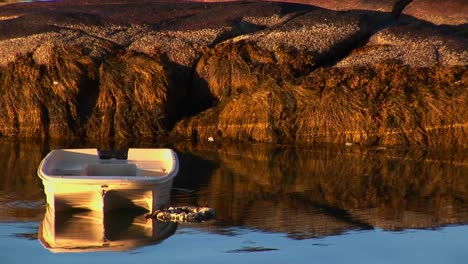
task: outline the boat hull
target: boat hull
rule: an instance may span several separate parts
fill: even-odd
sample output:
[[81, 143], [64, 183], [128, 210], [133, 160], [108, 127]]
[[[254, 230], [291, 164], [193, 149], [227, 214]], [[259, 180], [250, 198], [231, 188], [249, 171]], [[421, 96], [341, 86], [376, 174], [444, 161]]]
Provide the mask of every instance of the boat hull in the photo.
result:
[[74, 183], [68, 184], [62, 182], [59, 184], [44, 182], [44, 191], [46, 195], [47, 204], [55, 211], [65, 211], [77, 208], [108, 212], [117, 209], [144, 209], [148, 211], [152, 211], [164, 207], [169, 204], [170, 198], [170, 192], [172, 185], [172, 181], [168, 181], [160, 184], [150, 185], [132, 185], [124, 186], [120, 185], [96, 184], [78, 184]]

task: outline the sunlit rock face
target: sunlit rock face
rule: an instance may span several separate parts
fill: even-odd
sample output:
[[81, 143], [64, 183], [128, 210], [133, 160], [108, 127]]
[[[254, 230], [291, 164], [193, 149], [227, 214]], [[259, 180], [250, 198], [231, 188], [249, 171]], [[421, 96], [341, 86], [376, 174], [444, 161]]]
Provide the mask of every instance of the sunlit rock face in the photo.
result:
[[[458, 10], [455, 4], [442, 4], [436, 1], [318, 1], [272, 2], [222, 2], [149, 1], [142, 5], [127, 0], [116, 3], [93, 1], [66, 1], [3, 5], [0, 9], [0, 78], [0, 135], [16, 137], [72, 137], [157, 140], [172, 136], [202, 140], [209, 138], [242, 141], [294, 143], [356, 143], [370, 145], [467, 146], [466, 71], [468, 57], [462, 4]], [[446, 20], [431, 21], [434, 16], [433, 5], [447, 6]]]
[[442, 66], [448, 66], [467, 65], [468, 61], [468, 44], [459, 37], [452, 34], [446, 34], [440, 29], [435, 28], [428, 25], [418, 24], [400, 24], [380, 31], [372, 36], [366, 45], [353, 51], [352, 53], [337, 64], [338, 67], [361, 66], [367, 66], [372, 65], [379, 61], [392, 60], [396, 60], [400, 61], [404, 64], [419, 68], [426, 67], [430, 67], [435, 65]]
[[[271, 0], [271, 1], [303, 4], [310, 5], [337, 11], [358, 10], [367, 10], [389, 12], [396, 10], [407, 4], [409, 5], [404, 9], [403, 14], [407, 15], [439, 25], [443, 24], [450, 25], [460, 25], [468, 23], [468, 7], [465, 0], [460, 0], [443, 1], [439, 0], [357, 0], [347, 0], [343, 1], [337, 0]], [[234, 0], [193, 0], [193, 2], [231, 2]]]
[[443, 1], [433, 0], [413, 0], [403, 12], [403, 14], [432, 23], [438, 25], [463, 25], [468, 23], [468, 7], [465, 0], [460, 0]]
[[[55, 2], [6, 5], [0, 11], [1, 48], [3, 53], [9, 56], [1, 58], [0, 65], [4, 65], [14, 60], [16, 55], [36, 51], [42, 44], [50, 46], [79, 44], [87, 49], [94, 58], [101, 59], [106, 56], [106, 47], [116, 45], [114, 48], [127, 48], [149, 54], [160, 50], [176, 63], [190, 67], [202, 48], [235, 36], [279, 23], [282, 17], [292, 12], [295, 8], [273, 3], [255, 3], [241, 4], [237, 3], [211, 4], [191, 3], [175, 1], [149, 1], [144, 5], [123, 1], [116, 3], [112, 3], [112, 8], [101, 1], [86, 1], [86, 5], [79, 1], [61, 1]], [[43, 48], [39, 50], [45, 52], [49, 49]], [[12, 46], [17, 47], [12, 51]]]

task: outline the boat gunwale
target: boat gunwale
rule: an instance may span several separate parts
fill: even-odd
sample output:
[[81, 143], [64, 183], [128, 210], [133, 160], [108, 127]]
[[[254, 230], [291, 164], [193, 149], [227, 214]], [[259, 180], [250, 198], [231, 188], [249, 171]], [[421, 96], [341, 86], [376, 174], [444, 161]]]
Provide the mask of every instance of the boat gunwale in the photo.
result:
[[[105, 184], [130, 185], [134, 186], [154, 184], [162, 184], [173, 179], [177, 175], [179, 167], [177, 156], [173, 150], [168, 148], [164, 150], [169, 150], [171, 154], [173, 163], [172, 169], [162, 175], [154, 176], [138, 176], [126, 175], [122, 176], [108, 175], [101, 175], [97, 176], [89, 175], [53, 175], [49, 174], [44, 171], [44, 164], [51, 156], [55, 150], [49, 152], [39, 165], [37, 172], [38, 176], [44, 181], [53, 182], [60, 184], [70, 184], [93, 185]], [[72, 150], [70, 149], [59, 149], [62, 150]]]

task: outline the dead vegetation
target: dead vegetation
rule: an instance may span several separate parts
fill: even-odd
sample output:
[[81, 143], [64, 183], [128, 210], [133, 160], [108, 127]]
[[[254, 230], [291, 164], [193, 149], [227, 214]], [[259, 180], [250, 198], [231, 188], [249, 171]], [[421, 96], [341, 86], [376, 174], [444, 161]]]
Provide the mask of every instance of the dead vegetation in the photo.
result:
[[175, 87], [174, 81], [177, 77], [166, 57], [155, 54], [151, 56], [132, 51], [118, 52], [103, 61], [94, 60], [78, 47], [58, 48], [51, 53], [50, 63], [46, 65], [36, 63], [31, 54], [21, 57], [1, 70], [0, 81], [1, 92], [0, 105], [0, 134], [4, 136], [23, 137], [88, 137], [92, 139], [109, 139], [122, 140], [139, 139], [152, 140], [165, 135], [180, 118], [181, 113], [189, 112], [191, 107], [199, 109], [210, 109], [178, 123], [173, 131], [174, 135], [204, 140], [209, 138], [244, 141], [288, 143], [348, 143], [370, 145], [417, 145], [431, 147], [468, 147], [466, 133], [468, 92], [466, 88], [467, 66], [413, 68], [396, 61], [388, 61], [369, 67], [315, 68], [314, 54], [287, 48], [270, 51], [263, 50], [253, 43], [241, 41], [233, 44], [225, 44], [207, 52], [198, 65], [194, 88], [188, 93], [185, 87]]
[[367, 145], [410, 145], [414, 144], [422, 146], [468, 146], [466, 134], [466, 125], [468, 121], [468, 92], [466, 84], [468, 78], [466, 66], [439, 66], [415, 68], [394, 60], [387, 61], [366, 67], [328, 68], [319, 68], [314, 71], [314, 59], [313, 54], [285, 48], [273, 52], [267, 51], [249, 42], [239, 42], [218, 47], [213, 51], [208, 51], [197, 66], [197, 89], [210, 91], [213, 98], [205, 98], [214, 108], [179, 123], [174, 130], [175, 134], [198, 138], [205, 141], [208, 137], [232, 140], [246, 140], [258, 142], [305, 143], [355, 143]]
[[15, 63], [11, 63], [5, 68], [1, 68], [0, 83], [0, 121], [0, 134], [6, 136], [31, 137], [64, 137], [77, 135], [82, 119], [80, 115], [79, 104], [80, 93], [83, 87], [96, 78], [95, 74], [96, 64], [77, 47], [68, 47], [66, 48], [59, 48], [51, 55], [51, 63], [46, 66], [36, 64], [31, 54], [18, 58]]
[[313, 93], [318, 102], [309, 104], [299, 115], [304, 118], [299, 121], [297, 135], [301, 138], [308, 138], [313, 141], [350, 142], [370, 144], [397, 145], [405, 145], [416, 144], [424, 146], [467, 146], [466, 133], [468, 92], [466, 88], [466, 82], [468, 78], [466, 67], [462, 66], [448, 67], [414, 68], [391, 61], [376, 65], [372, 68], [321, 69], [308, 76], [302, 87]]
[[16, 61], [1, 69], [0, 82], [0, 135], [15, 137], [69, 138], [78, 137], [88, 137], [92, 139], [126, 139], [130, 138], [153, 139], [167, 131], [169, 118], [175, 119], [177, 94], [170, 89], [167, 65], [163, 63], [161, 58], [145, 55], [135, 52], [124, 52], [102, 62], [94, 60], [77, 47], [59, 48], [52, 51], [50, 63], [46, 65], [36, 64], [31, 54], [20, 57]]
[[114, 138], [118, 139], [135, 138], [148, 139], [155, 138], [158, 133], [164, 133], [166, 129], [166, 119], [168, 115], [168, 98], [169, 80], [166, 70], [160, 61], [145, 55], [129, 52], [110, 58], [103, 63], [99, 70], [99, 92], [94, 109], [91, 114], [86, 130], [89, 137], [94, 138]]

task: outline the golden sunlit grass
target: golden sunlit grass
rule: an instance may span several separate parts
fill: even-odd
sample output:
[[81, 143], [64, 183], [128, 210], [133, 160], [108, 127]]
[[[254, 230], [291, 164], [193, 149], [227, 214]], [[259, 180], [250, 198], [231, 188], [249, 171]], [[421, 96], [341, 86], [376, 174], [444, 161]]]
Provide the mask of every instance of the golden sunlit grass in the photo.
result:
[[414, 68], [394, 62], [387, 62], [376, 65], [372, 68], [357, 68], [321, 69], [309, 75], [303, 86], [314, 93], [318, 102], [306, 108], [301, 116], [313, 119], [302, 123], [298, 128], [298, 134], [305, 133], [317, 137], [320, 142], [320, 137], [333, 135], [338, 138], [331, 142], [358, 142], [389, 145], [402, 144], [417, 144], [427, 146], [464, 146], [468, 144], [463, 128], [468, 121], [467, 108], [468, 91], [464, 88], [468, 77], [466, 67], [460, 66], [448, 67]]
[[100, 79], [99, 94], [87, 128], [88, 135], [93, 138], [110, 138], [114, 137], [118, 139], [132, 138], [149, 139], [154, 138], [159, 133], [164, 133], [166, 127], [165, 120], [168, 106], [167, 99], [167, 95], [169, 83], [168, 73], [161, 62], [151, 57], [133, 52], [129, 52], [115, 57], [108, 60], [101, 65], [99, 72]]
[[199, 137], [202, 141], [209, 137], [231, 140], [246, 140], [262, 142], [305, 143], [355, 143], [367, 145], [388, 145], [453, 146], [468, 146], [466, 127], [468, 120], [468, 92], [466, 88], [467, 74], [467, 66], [444, 66], [436, 65], [432, 67], [414, 68], [396, 61], [387, 61], [366, 67], [328, 68], [323, 67], [314, 70], [314, 54], [288, 49], [281, 49], [270, 52], [262, 49], [251, 43], [243, 43], [221, 45], [203, 55], [197, 68], [197, 88], [205, 87], [210, 90], [215, 100], [214, 108], [179, 123], [173, 132], [188, 137]]
[[47, 66], [35, 64], [31, 54], [18, 58], [15, 63], [10, 63], [6, 68], [0, 69], [0, 86], [1, 90], [0, 107], [0, 134], [7, 136], [34, 137], [58, 136], [65, 137], [76, 133], [80, 123], [78, 99], [83, 84], [94, 78], [95, 63], [77, 47], [59, 48], [51, 54], [51, 63]]
[[103, 62], [95, 61], [80, 48], [73, 47], [56, 47], [51, 54], [50, 63], [43, 65], [36, 63], [30, 54], [18, 58], [15, 62], [0, 70], [0, 135], [18, 137], [45, 137], [60, 138], [86, 136], [95, 139], [153, 138], [167, 130], [167, 114], [170, 104], [167, 97], [169, 84], [168, 71], [159, 58], [151, 57], [134, 52], [123, 53]]

